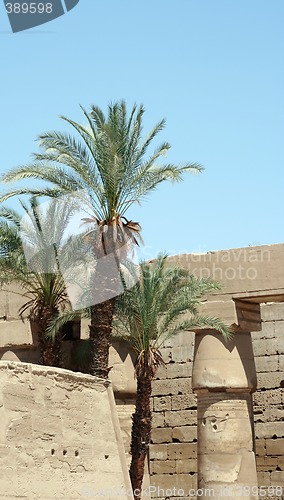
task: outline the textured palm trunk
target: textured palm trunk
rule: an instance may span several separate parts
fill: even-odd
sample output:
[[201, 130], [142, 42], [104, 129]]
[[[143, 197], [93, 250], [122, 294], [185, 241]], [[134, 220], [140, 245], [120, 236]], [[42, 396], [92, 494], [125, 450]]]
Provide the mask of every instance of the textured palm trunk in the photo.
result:
[[40, 348], [40, 364], [48, 366], [61, 367], [63, 366], [62, 345], [62, 336], [60, 330], [57, 334], [53, 340], [45, 334], [48, 323], [55, 313], [49, 307], [44, 307], [38, 317], [38, 340]]
[[111, 343], [111, 337], [112, 325], [115, 303], [115, 297], [101, 303], [94, 305], [91, 309], [90, 341], [91, 354], [90, 369], [90, 374], [98, 377], [107, 379], [109, 371], [109, 350]]
[[91, 320], [89, 337], [90, 343], [90, 361], [89, 374], [106, 379], [108, 378], [109, 370], [109, 351], [111, 343], [111, 336], [116, 297], [121, 292], [120, 288], [119, 267], [120, 265], [115, 246], [112, 227], [107, 228], [107, 232], [104, 236], [104, 247], [100, 241], [94, 248], [94, 253], [96, 261], [96, 269], [94, 277], [94, 284], [92, 292], [94, 301], [91, 310]]
[[152, 420], [150, 404], [151, 399], [152, 379], [150, 374], [142, 374], [137, 379], [137, 395], [135, 412], [132, 417], [131, 453], [132, 458], [130, 468], [130, 475], [133, 493], [135, 500], [141, 500], [141, 491], [144, 474], [145, 462], [148, 452], [151, 436], [151, 418]]

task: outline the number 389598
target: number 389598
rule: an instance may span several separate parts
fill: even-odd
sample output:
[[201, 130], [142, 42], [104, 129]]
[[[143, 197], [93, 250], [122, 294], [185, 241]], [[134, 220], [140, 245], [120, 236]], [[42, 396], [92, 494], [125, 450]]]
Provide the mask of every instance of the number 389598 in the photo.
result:
[[37, 3], [34, 2], [30, 3], [6, 3], [6, 10], [8, 14], [39, 14], [48, 13], [46, 14], [52, 13], [52, 7], [53, 7], [52, 3]]

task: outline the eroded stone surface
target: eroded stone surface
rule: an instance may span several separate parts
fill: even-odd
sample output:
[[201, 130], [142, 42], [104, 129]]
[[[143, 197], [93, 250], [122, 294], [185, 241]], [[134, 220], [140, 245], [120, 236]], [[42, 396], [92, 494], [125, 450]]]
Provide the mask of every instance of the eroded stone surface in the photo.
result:
[[[192, 376], [193, 388], [197, 394], [198, 475], [198, 488], [211, 489], [214, 493], [214, 498], [220, 499], [224, 497], [223, 492], [225, 488], [232, 489], [232, 496], [251, 499], [257, 497], [252, 494], [252, 486], [257, 486], [257, 478], [253, 436], [253, 413], [251, 392], [256, 389], [256, 375], [250, 334], [235, 333], [234, 342], [226, 344], [219, 334], [211, 332], [196, 334], [195, 357]], [[248, 494], [237, 495], [238, 488], [242, 493], [242, 486], [249, 486], [251, 490]]]
[[[86, 496], [100, 498], [115, 498], [109, 490], [111, 486], [118, 489], [131, 488], [127, 472], [124, 452], [111, 386], [108, 382], [86, 375], [73, 373], [69, 371], [19, 363], [0, 362], [0, 393], [2, 397], [2, 405], [0, 409], [1, 430], [0, 437], [0, 497], [12, 499], [20, 498], [48, 500], [52, 498], [59, 499], [78, 499]], [[104, 494], [95, 496], [95, 492], [99, 487]], [[127, 494], [121, 497], [126, 500]]]
[[196, 334], [195, 353], [194, 368], [192, 378], [192, 386], [193, 390], [206, 389], [222, 390], [222, 388], [231, 389], [255, 390], [256, 386], [256, 372], [251, 337], [250, 333], [245, 333], [235, 334], [231, 342], [226, 342], [221, 334], [217, 332], [213, 334], [205, 332]]

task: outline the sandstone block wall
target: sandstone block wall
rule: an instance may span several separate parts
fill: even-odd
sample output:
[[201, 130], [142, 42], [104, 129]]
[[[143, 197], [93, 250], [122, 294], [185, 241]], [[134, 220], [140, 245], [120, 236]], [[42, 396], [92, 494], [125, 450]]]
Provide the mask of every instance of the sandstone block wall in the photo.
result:
[[[150, 461], [151, 485], [157, 489], [151, 498], [173, 498], [162, 493], [171, 492], [175, 486], [186, 491], [197, 488], [197, 432], [196, 397], [192, 392], [191, 383], [194, 340], [194, 334], [190, 332], [181, 332], [178, 336], [168, 341], [162, 351], [166, 365], [160, 368], [153, 386], [153, 424], [152, 443], [150, 449]], [[258, 485], [263, 486], [268, 498], [284, 498], [284, 303], [261, 304], [262, 324], [262, 331], [252, 333], [253, 348], [257, 373], [257, 391], [253, 394]], [[277, 497], [276, 493], [283, 490], [283, 495]], [[190, 498], [188, 496], [176, 498]]]
[[257, 374], [257, 384], [258, 388], [253, 397], [254, 401], [254, 411], [257, 467], [259, 484], [272, 487], [271, 490], [278, 486], [282, 486], [284, 498], [284, 303], [272, 303], [261, 305], [262, 327], [261, 332], [253, 333], [253, 345]]
[[[150, 447], [150, 467], [152, 494], [152, 498], [188, 498], [190, 490], [196, 490], [197, 486], [197, 407], [196, 396], [192, 393], [191, 384], [193, 355], [194, 349], [194, 332], [180, 332], [178, 335], [168, 340], [161, 349], [166, 365], [158, 370], [157, 378], [153, 384], [153, 424], [152, 443]], [[184, 490], [186, 497], [180, 495]]]
[[132, 498], [122, 491], [130, 491], [130, 483], [125, 460], [125, 455], [111, 386], [108, 382], [86, 375], [35, 365], [0, 361], [0, 499], [62, 499], [67, 500], [85, 498], [112, 499], [116, 497], [124, 500]]
[[[248, 318], [243, 328], [248, 325], [262, 327], [252, 335], [258, 382], [258, 388], [254, 396], [254, 409], [257, 461], [259, 485], [270, 486], [283, 486], [283, 443], [284, 421], [283, 417], [284, 365], [284, 303], [263, 304], [259, 315], [259, 303], [269, 300], [284, 300], [284, 244], [230, 250], [219, 252], [211, 252], [207, 254], [174, 256], [169, 259], [169, 263], [181, 265], [200, 276], [211, 276], [224, 284], [223, 291], [211, 294], [203, 312], [219, 316], [229, 323], [239, 323], [243, 318], [237, 314], [236, 301], [242, 299], [249, 300], [241, 313]], [[153, 383], [153, 435], [150, 453], [150, 467], [152, 478], [153, 498], [175, 498], [175, 492], [180, 488], [187, 492], [189, 488], [196, 488], [197, 464], [196, 457], [197, 453], [196, 400], [191, 388], [194, 334], [186, 331], [167, 342], [162, 350], [167, 365], [159, 369], [157, 380]], [[8, 360], [15, 359], [36, 363], [38, 358], [36, 342], [29, 327], [18, 320], [17, 312], [23, 301], [19, 296], [0, 291], [0, 358]], [[116, 393], [122, 431], [127, 454], [129, 448], [135, 386], [131, 357], [119, 348], [120, 355], [113, 351], [110, 364], [114, 367], [110, 373]], [[72, 345], [65, 342], [66, 367], [73, 366]], [[88, 328], [81, 324], [81, 339], [88, 338]], [[168, 489], [171, 495], [162, 495]], [[182, 498], [179, 493], [176, 498]]]

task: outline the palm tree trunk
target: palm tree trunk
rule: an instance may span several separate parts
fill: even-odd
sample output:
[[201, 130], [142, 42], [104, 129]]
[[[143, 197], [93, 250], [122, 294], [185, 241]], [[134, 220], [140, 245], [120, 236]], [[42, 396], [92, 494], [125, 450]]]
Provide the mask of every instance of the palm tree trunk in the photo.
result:
[[53, 316], [54, 318], [54, 312], [49, 309], [51, 308], [45, 307], [41, 311], [37, 318], [38, 324], [38, 340], [40, 348], [40, 364], [47, 366], [52, 366], [62, 368], [63, 364], [62, 347], [62, 336], [60, 331], [56, 334], [55, 339], [46, 336], [46, 330], [48, 323]]
[[[107, 247], [105, 248], [99, 240], [94, 248], [94, 255], [97, 263], [96, 266], [94, 286], [92, 291], [94, 299], [93, 305], [91, 308], [91, 323], [89, 327], [90, 331], [89, 337], [90, 343], [90, 366], [89, 373], [100, 378], [108, 379], [109, 369], [109, 351], [111, 343], [112, 322], [114, 314], [116, 297], [121, 293], [120, 286], [120, 265], [113, 236], [113, 228], [109, 225], [108, 230], [103, 239]], [[105, 300], [107, 290], [109, 299]]]
[[62, 349], [61, 336], [58, 332], [54, 340], [45, 338], [45, 332], [41, 331], [39, 335], [40, 355], [40, 364], [47, 366], [52, 366], [61, 368], [63, 366]]
[[130, 475], [133, 493], [136, 500], [141, 500], [141, 491], [144, 473], [145, 461], [148, 452], [151, 435], [151, 419], [152, 419], [150, 406], [152, 385], [152, 379], [150, 374], [143, 372], [137, 379], [137, 395], [135, 411], [132, 417], [131, 453], [132, 457], [130, 468]]
[[108, 362], [109, 364], [109, 350], [111, 343], [110, 338], [111, 340], [112, 323], [115, 304], [115, 297], [92, 306], [91, 311], [91, 325], [89, 326], [90, 330], [90, 341], [91, 355], [90, 374], [98, 377], [107, 379], [109, 371]]

